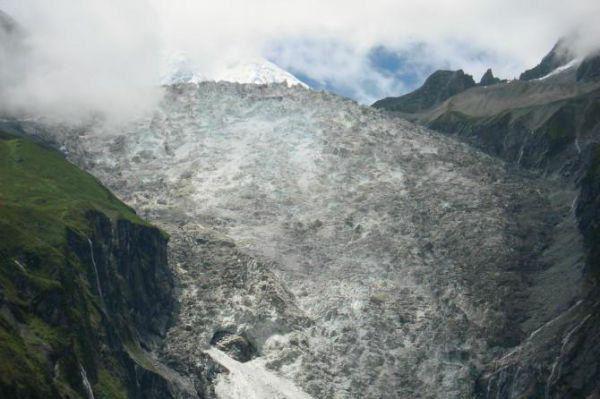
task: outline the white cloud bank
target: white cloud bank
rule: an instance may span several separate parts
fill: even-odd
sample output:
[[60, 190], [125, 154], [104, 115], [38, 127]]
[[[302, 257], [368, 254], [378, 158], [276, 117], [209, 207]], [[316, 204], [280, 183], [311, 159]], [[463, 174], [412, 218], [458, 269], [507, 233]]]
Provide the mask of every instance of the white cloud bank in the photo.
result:
[[[5, 108], [9, 97], [11, 106], [78, 112], [96, 110], [126, 113], [149, 104], [152, 97], [143, 91], [159, 81], [166, 54], [185, 52], [210, 75], [230, 60], [261, 55], [273, 55], [273, 43], [284, 49], [276, 54], [277, 61], [312, 78], [348, 87], [357, 100], [368, 101], [379, 95], [397, 94], [406, 89], [401, 82], [373, 68], [365, 57], [376, 45], [400, 51], [420, 42], [427, 51], [415, 55], [414, 64], [462, 68], [477, 79], [487, 66], [503, 77], [513, 77], [527, 67], [533, 66], [558, 38], [576, 28], [583, 30], [577, 49], [584, 52], [600, 44], [600, 2], [596, 0], [580, 0], [569, 2], [562, 0], [495, 0], [416, 0], [410, 1], [388, 0], [216, 0], [0, 0], [0, 8], [14, 17], [28, 32], [29, 53], [25, 67], [11, 59], [0, 60], [3, 77], [16, 69], [25, 76], [18, 84], [5, 82], [1, 93]], [[300, 40], [310, 40], [310, 47], [293, 47]]]

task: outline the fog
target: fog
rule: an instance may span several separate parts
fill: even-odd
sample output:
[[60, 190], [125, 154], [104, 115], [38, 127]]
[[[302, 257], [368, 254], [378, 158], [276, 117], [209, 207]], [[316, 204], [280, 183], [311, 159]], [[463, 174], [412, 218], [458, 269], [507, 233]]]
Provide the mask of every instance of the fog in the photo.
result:
[[[357, 100], [367, 102], [374, 96], [397, 94], [408, 89], [405, 83], [374, 68], [365, 57], [373, 47], [381, 46], [402, 52], [418, 43], [427, 50], [414, 54], [413, 66], [422, 65], [461, 68], [478, 78], [488, 66], [502, 77], [510, 78], [539, 61], [559, 37], [577, 29], [580, 33], [573, 49], [583, 55], [600, 44], [600, 4], [597, 0], [563, 1], [514, 1], [440, 0], [436, 1], [352, 0], [305, 1], [255, 0], [204, 1], [128, 0], [54, 0], [0, 0], [0, 8], [17, 20], [23, 32], [17, 46], [3, 35], [0, 54], [1, 106], [3, 112], [23, 112], [72, 118], [101, 113], [117, 118], [127, 117], [150, 108], [158, 98], [157, 86], [171, 54], [185, 52], [210, 77], [228, 60], [257, 56], [268, 56], [281, 65], [318, 80], [326, 80], [352, 88]], [[365, 81], [375, 88], [368, 94], [365, 89]], [[312, 43], [308, 48], [297, 43]]]

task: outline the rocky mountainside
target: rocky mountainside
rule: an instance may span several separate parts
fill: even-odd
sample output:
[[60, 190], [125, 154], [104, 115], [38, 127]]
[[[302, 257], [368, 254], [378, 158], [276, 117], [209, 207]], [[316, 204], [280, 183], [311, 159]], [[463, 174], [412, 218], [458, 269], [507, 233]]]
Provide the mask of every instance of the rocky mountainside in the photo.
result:
[[[584, 250], [572, 209], [575, 191], [559, 182], [505, 169], [504, 163], [452, 139], [334, 95], [279, 85], [262, 86], [219, 83], [166, 86], [162, 104], [146, 117], [118, 126], [97, 123], [84, 126], [47, 125], [27, 130], [54, 141], [75, 162], [96, 176], [130, 205], [170, 234], [169, 259], [177, 280], [178, 311], [161, 349], [161, 361], [195, 383], [205, 397], [291, 397], [340, 398], [485, 397], [487, 392], [505, 392], [508, 386], [515, 397], [529, 393], [559, 395], [567, 370], [562, 368], [569, 334], [584, 308], [578, 305], [590, 288], [583, 283]], [[514, 378], [506, 376], [517, 349], [523, 347], [518, 356], [526, 363]]]
[[[559, 397], [584, 397], [598, 391], [598, 356], [600, 324], [598, 318], [598, 278], [600, 271], [600, 211], [598, 168], [600, 141], [600, 69], [599, 56], [593, 53], [582, 60], [577, 60], [561, 40], [542, 61], [538, 66], [521, 75], [521, 80], [497, 84], [491, 87], [470, 89], [451, 97], [443, 103], [417, 113], [403, 112], [403, 116], [439, 131], [459, 138], [519, 168], [530, 170], [573, 188], [578, 194], [571, 206], [584, 239], [587, 256], [584, 279], [577, 284], [566, 280], [559, 284], [561, 289], [571, 290], [581, 286], [590, 286], [590, 292], [573, 305], [578, 314], [569, 321], [570, 327], [566, 332], [555, 337], [556, 344], [562, 347], [559, 359], [564, 365], [553, 367], [549, 377], [540, 377], [539, 385], [547, 378], [544, 394]], [[505, 397], [518, 397], [513, 385], [523, 378], [523, 369], [534, 363], [552, 362], [552, 358], [544, 359], [545, 346], [531, 348], [529, 344], [517, 346], [514, 353], [498, 365], [499, 374], [488, 385], [490, 394]], [[570, 310], [559, 317], [564, 321], [575, 310]], [[571, 245], [565, 242], [563, 250], [568, 251]], [[555, 318], [548, 322], [555, 326]]]
[[520, 75], [519, 79], [526, 81], [541, 78], [562, 67], [573, 61], [576, 57], [569, 47], [570, 38], [561, 38], [550, 51], [541, 61], [538, 65], [524, 72]]
[[181, 383], [176, 375], [154, 359], [151, 351], [165, 334], [170, 315], [173, 311], [173, 278], [167, 266], [167, 235], [141, 220], [131, 209], [119, 201], [95, 179], [68, 162], [58, 153], [19, 135], [0, 133], [0, 396], [7, 398], [166, 398], [186, 391], [185, 383]]
[[425, 82], [420, 88], [413, 92], [403, 96], [386, 98], [378, 101], [373, 104], [374, 107], [395, 111], [411, 113], [419, 112], [430, 108], [441, 103], [447, 99], [476, 85], [471, 75], [466, 74], [461, 70], [455, 71], [439, 70], [429, 76]]

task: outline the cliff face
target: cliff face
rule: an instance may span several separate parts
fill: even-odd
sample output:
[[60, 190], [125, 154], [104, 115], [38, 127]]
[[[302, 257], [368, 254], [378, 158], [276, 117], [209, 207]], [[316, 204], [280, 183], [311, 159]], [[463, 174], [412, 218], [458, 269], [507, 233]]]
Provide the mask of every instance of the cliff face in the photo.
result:
[[173, 283], [167, 264], [167, 236], [159, 230], [145, 223], [89, 175], [79, 170], [56, 153], [23, 138], [1, 133], [0, 138], [0, 396], [8, 398], [36, 398], [65, 397], [76, 398], [171, 397], [179, 388], [161, 367], [153, 363], [150, 352], [165, 333], [169, 315], [173, 309], [172, 293]]

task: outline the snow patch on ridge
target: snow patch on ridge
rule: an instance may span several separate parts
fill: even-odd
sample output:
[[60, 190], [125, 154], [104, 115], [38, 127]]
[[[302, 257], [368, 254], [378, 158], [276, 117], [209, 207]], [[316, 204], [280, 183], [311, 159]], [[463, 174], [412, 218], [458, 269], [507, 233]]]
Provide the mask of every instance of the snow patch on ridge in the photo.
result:
[[582, 60], [579, 58], [575, 58], [566, 64], [559, 67], [558, 67], [546, 75], [542, 77], [537, 79], [537, 80], [541, 81], [553, 76], [554, 76], [562, 72], [572, 68], [580, 64]]

